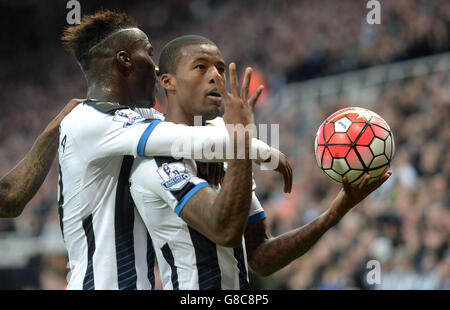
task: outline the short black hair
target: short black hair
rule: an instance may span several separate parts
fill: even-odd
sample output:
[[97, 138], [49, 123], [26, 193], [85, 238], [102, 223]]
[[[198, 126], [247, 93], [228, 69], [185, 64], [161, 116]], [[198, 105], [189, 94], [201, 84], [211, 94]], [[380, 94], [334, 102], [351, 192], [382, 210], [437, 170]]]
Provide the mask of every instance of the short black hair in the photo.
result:
[[164, 47], [160, 55], [159, 62], [159, 76], [166, 73], [170, 73], [172, 74], [176, 73], [177, 66], [181, 56], [180, 51], [183, 47], [194, 45], [198, 45], [205, 44], [216, 46], [216, 44], [210, 40], [204, 37], [197, 35], [186, 35], [177, 38], [167, 43]]
[[70, 26], [65, 29], [61, 39], [62, 39], [63, 43], [68, 49], [73, 51], [77, 59], [84, 70], [88, 70], [90, 63], [90, 57], [89, 53], [90, 49], [109, 35], [119, 30], [133, 27], [137, 27], [137, 23], [133, 19], [123, 12], [107, 10], [101, 10], [91, 15], [85, 15], [79, 25]]

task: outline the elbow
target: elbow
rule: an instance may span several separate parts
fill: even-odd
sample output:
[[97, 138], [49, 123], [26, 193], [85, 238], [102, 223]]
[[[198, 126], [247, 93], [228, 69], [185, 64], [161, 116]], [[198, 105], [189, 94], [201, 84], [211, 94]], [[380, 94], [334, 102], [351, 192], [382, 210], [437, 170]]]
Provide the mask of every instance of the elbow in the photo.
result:
[[18, 192], [13, 190], [11, 183], [2, 179], [0, 181], [0, 218], [14, 218], [20, 216], [25, 206], [24, 199], [20, 196]]
[[230, 240], [226, 240], [226, 244], [225, 246], [233, 248], [237, 248], [242, 246], [242, 234], [241, 236], [237, 236], [229, 239]]
[[258, 275], [262, 277], [266, 277], [271, 275], [280, 269], [278, 269], [274, 266], [266, 261], [265, 260], [263, 256], [261, 256], [261, 253], [256, 253], [252, 251], [247, 251], [247, 256], [248, 264], [252, 271]]
[[228, 233], [220, 232], [215, 235], [220, 237], [213, 241], [217, 244], [226, 247], [236, 248], [242, 246], [243, 235], [238, 233]]
[[13, 210], [10, 215], [11, 218], [15, 218], [20, 216], [22, 214], [24, 207], [25, 206], [19, 206]]
[[249, 265], [253, 272], [262, 277], [266, 277], [272, 275], [275, 271], [276, 270], [271, 270], [262, 266], [255, 264], [250, 261], [249, 260]]
[[18, 217], [22, 214], [23, 208], [24, 207], [19, 206], [5, 205], [1, 205], [0, 208], [0, 218], [14, 218]]
[[25, 204], [17, 199], [10, 196], [5, 197], [5, 196], [0, 195], [0, 218], [15, 218], [21, 215], [23, 210], [24, 210]]
[[223, 223], [211, 225], [210, 229], [205, 236], [209, 236], [209, 239], [215, 243], [221, 246], [235, 248], [242, 246], [244, 233], [242, 228], [238, 225], [234, 225], [228, 221], [227, 223]]
[[253, 268], [251, 269], [257, 274], [262, 277], [266, 277], [272, 275], [273, 273], [273, 272], [266, 270], [262, 269], [258, 270], [254, 270]]

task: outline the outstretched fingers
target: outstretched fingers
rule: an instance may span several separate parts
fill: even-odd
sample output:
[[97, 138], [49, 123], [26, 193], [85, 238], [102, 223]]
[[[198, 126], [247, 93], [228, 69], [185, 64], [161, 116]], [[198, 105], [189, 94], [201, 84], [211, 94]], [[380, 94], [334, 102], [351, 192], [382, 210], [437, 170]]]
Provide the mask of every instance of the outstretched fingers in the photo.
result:
[[366, 187], [370, 179], [370, 175], [369, 173], [365, 173], [361, 182], [358, 187], [359, 189], [360, 190], [361, 190]]
[[260, 96], [264, 88], [264, 86], [262, 85], [260, 85], [253, 95], [252, 95], [248, 101], [248, 102], [253, 108], [256, 104], [256, 103]]
[[247, 102], [249, 95], [250, 84], [252, 73], [252, 69], [251, 67], [247, 67], [245, 71], [243, 82], [241, 88], [241, 97], [245, 103], [246, 102]]
[[348, 179], [345, 175], [342, 179], [342, 183], [344, 191], [347, 193], [351, 192], [350, 191], [350, 185], [348, 181]]
[[[369, 184], [371, 177], [369, 173], [364, 174], [361, 183], [354, 188], [356, 188], [360, 191], [364, 191], [368, 194], [372, 192], [382, 185], [392, 174], [392, 171], [388, 171], [388, 167], [387, 167], [379, 178], [373, 182]], [[351, 186], [348, 181], [347, 177], [343, 177], [342, 180], [343, 187], [345, 192], [349, 193], [351, 189]]]
[[370, 193], [379, 187], [385, 182], [387, 181], [392, 174], [392, 171], [388, 171], [388, 168], [386, 168], [381, 176], [375, 181], [369, 185], [368, 184], [368, 189]]
[[229, 68], [230, 84], [231, 92], [233, 95], [234, 96], [239, 96], [239, 86], [237, 74], [236, 65], [233, 61], [231, 64], [230, 62]]

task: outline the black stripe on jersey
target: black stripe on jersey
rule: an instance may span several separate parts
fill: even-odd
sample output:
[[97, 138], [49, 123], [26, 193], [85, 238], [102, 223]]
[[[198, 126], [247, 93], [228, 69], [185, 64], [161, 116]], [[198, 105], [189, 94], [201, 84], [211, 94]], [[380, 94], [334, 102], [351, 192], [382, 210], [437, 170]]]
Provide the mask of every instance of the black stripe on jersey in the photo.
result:
[[175, 266], [173, 254], [168, 244], [166, 242], [163, 247], [161, 249], [163, 255], [165, 259], [169, 265], [171, 269], [171, 280], [172, 282], [173, 290], [178, 290], [179, 288], [178, 280], [177, 267]]
[[237, 265], [239, 270], [239, 281], [240, 289], [243, 290], [247, 290], [251, 289], [250, 285], [247, 279], [247, 270], [245, 264], [245, 260], [242, 246], [233, 249], [234, 255], [237, 261]]
[[119, 103], [115, 103], [99, 101], [95, 100], [88, 99], [83, 103], [90, 106], [103, 113], [108, 114], [114, 115], [117, 110], [123, 109], [127, 109], [130, 107], [121, 105]]
[[152, 240], [148, 232], [147, 233], [147, 262], [148, 270], [147, 274], [149, 282], [151, 283], [152, 289], [153, 291], [155, 288], [155, 278], [154, 273], [155, 257], [155, 253], [153, 245]]
[[197, 269], [198, 273], [199, 289], [202, 290], [217, 290], [221, 289], [221, 273], [218, 261], [216, 246], [216, 244], [208, 239], [200, 233], [194, 229], [188, 226], [191, 239], [193, 245], [195, 250], [196, 262]]
[[177, 191], [173, 191], [171, 192], [176, 199], [177, 199], [179, 203], [185, 195], [192, 189], [196, 186], [194, 183], [189, 182], [189, 183], [185, 185], [182, 189]]
[[62, 173], [61, 167], [59, 164], [59, 182], [58, 180], [59, 186], [59, 197], [58, 206], [59, 222], [62, 235], [64, 241], [63, 221], [63, 214], [64, 214], [63, 210], [64, 198], [63, 194], [63, 190]]
[[154, 158], [158, 167], [163, 166], [161, 165], [165, 163], [169, 164], [172, 163], [181, 162], [184, 160], [182, 159], [176, 159], [172, 157], [168, 156], [158, 156]]
[[118, 286], [120, 290], [129, 289], [136, 289], [137, 275], [135, 265], [134, 242], [133, 227], [134, 229], [134, 206], [129, 189], [129, 177], [134, 159], [133, 156], [124, 156], [118, 180], [116, 192], [115, 211], [115, 232], [116, 254], [118, 281]]
[[162, 166], [165, 163], [169, 164], [170, 163], [177, 162], [181, 162], [184, 160], [182, 159], [178, 159], [178, 160], [172, 157], [165, 157], [162, 156], [158, 157], [154, 157], [155, 160], [158, 167]]
[[92, 221], [94, 216], [92, 214], [83, 220], [82, 225], [86, 236], [88, 253], [87, 258], [87, 266], [86, 271], [83, 282], [83, 290], [91, 290], [95, 289], [94, 277], [93, 258], [96, 246], [95, 245], [95, 240]]

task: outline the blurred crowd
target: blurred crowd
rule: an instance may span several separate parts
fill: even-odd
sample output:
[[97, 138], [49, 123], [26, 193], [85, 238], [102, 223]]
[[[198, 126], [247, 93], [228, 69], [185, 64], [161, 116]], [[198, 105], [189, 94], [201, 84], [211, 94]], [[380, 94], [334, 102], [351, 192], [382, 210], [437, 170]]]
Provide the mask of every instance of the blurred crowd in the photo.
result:
[[[265, 96], [257, 106], [255, 119], [259, 123], [280, 123], [280, 149], [288, 155], [294, 167], [294, 191], [289, 195], [282, 194], [282, 180], [277, 174], [256, 170], [257, 193], [266, 211], [268, 224], [274, 236], [305, 224], [324, 212], [339, 189], [316, 167], [312, 145], [317, 128], [300, 128], [301, 100], [280, 108], [272, 95], [280, 93], [293, 82], [450, 51], [450, 2], [446, 0], [409, 0], [381, 1], [381, 25], [367, 25], [365, 1], [353, 0], [245, 1], [192, 0], [172, 1], [107, 1], [103, 8], [120, 8], [134, 17], [149, 36], [157, 54], [170, 39], [183, 34], [194, 33], [206, 36], [218, 44], [226, 60], [236, 61], [242, 71], [248, 64], [255, 68], [255, 78], [266, 86]], [[274, 275], [264, 278], [251, 274], [254, 288], [272, 289], [450, 289], [450, 254], [449, 250], [450, 218], [450, 149], [450, 76], [447, 70], [384, 84], [374, 105], [368, 107], [384, 117], [393, 131], [396, 144], [396, 155], [392, 165], [393, 176], [383, 187], [352, 211], [305, 255]], [[0, 19], [11, 27], [11, 31], [4, 31], [5, 44], [0, 47], [1, 60], [0, 91], [2, 95], [0, 121], [0, 175], [6, 174], [26, 153], [39, 134], [70, 98], [85, 96], [85, 82], [73, 56], [63, 50], [58, 39], [64, 27], [66, 10], [64, 1], [56, 1], [52, 10], [35, 1], [25, 2], [21, 6], [12, 2], [0, 5]], [[50, 242], [61, 237], [56, 204], [57, 164], [57, 159], [43, 186], [19, 218], [0, 220], [0, 288], [62, 289], [66, 286], [67, 259], [64, 251], [50, 251], [31, 255], [20, 264], [11, 262], [2, 251], [5, 238], [44, 238]], [[358, 102], [344, 96], [333, 96], [318, 104], [312, 123], [317, 125], [331, 113], [345, 106], [358, 106]], [[381, 284], [369, 285], [366, 278], [369, 270], [366, 263], [372, 260], [379, 261], [381, 268]], [[82, 14], [91, 13], [100, 8], [99, 1], [81, 2]], [[33, 30], [20, 23], [21, 14], [28, 14]], [[158, 107], [164, 113], [164, 103], [160, 93]]]
[[[365, 107], [375, 111], [387, 121], [395, 137], [396, 153], [392, 166], [393, 176], [379, 189], [344, 217], [342, 221], [325, 235], [310, 252], [273, 276], [262, 280], [262, 286], [280, 289], [350, 289], [354, 288], [371, 289], [450, 289], [450, 190], [450, 151], [447, 146], [450, 142], [450, 75], [448, 71], [406, 79], [400, 82], [384, 84], [374, 105]], [[276, 109], [275, 104], [262, 107], [259, 120], [274, 118], [280, 122], [280, 149], [286, 152], [292, 161], [295, 174], [293, 192], [289, 195], [282, 194], [280, 189], [282, 184], [280, 178], [265, 171], [257, 171], [258, 193], [262, 200], [273, 236], [306, 224], [325, 211], [340, 189], [339, 185], [334, 185], [316, 166], [313, 150], [315, 131], [326, 117], [335, 111], [348, 106], [360, 106], [359, 102], [355, 102], [347, 96], [341, 95], [328, 96], [326, 102], [320, 102], [316, 117], [317, 127], [302, 135], [297, 121], [300, 117], [298, 107], [291, 107], [287, 110]], [[372, 268], [368, 268], [367, 263], [374, 260], [380, 263], [381, 285], [370, 285], [366, 280]]]

